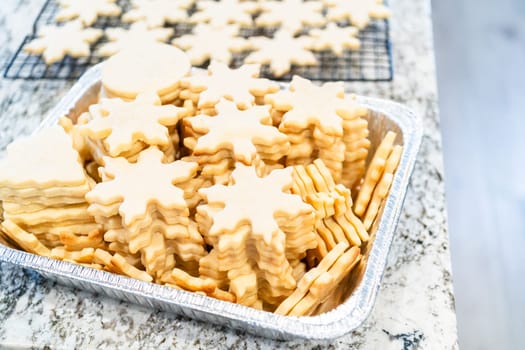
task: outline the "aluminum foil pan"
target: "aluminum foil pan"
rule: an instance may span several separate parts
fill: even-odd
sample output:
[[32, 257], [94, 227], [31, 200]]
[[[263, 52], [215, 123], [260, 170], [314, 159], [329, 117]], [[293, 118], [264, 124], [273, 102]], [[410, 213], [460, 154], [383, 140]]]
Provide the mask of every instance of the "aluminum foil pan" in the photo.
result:
[[[421, 140], [422, 127], [418, 118], [404, 106], [390, 101], [362, 97], [358, 97], [358, 101], [370, 109], [368, 119], [373, 151], [388, 130], [396, 131], [398, 135], [396, 143], [404, 145], [402, 157], [393, 181], [390, 193], [382, 208], [381, 217], [372, 228], [371, 236], [373, 240], [365, 249], [362, 262], [343, 283], [348, 284], [346, 301], [330, 312], [310, 317], [294, 317], [278, 315], [155, 284], [144, 282], [118, 275], [27, 253], [0, 244], [0, 260], [37, 271], [46, 277], [57, 281], [62, 284], [139, 304], [172, 312], [196, 319], [243, 330], [251, 333], [276, 339], [306, 338], [311, 339], [331, 339], [344, 335], [362, 324], [372, 310], [384, 271], [389, 251]], [[101, 83], [101, 66], [97, 65], [85, 73], [67, 94], [47, 116], [40, 127], [56, 124], [58, 118], [65, 115], [75, 120], [91, 104], [97, 101]]]

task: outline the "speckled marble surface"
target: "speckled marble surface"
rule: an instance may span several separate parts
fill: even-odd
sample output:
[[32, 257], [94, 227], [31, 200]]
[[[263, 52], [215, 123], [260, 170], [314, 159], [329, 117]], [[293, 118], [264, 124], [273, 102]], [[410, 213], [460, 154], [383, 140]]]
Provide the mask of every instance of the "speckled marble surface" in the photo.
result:
[[[395, 80], [388, 83], [361, 83], [348, 85], [350, 89], [361, 94], [391, 99], [405, 104], [421, 115], [424, 121], [424, 137], [390, 254], [386, 271], [374, 310], [364, 325], [348, 335], [330, 342], [314, 342], [304, 341], [278, 342], [192, 320], [56, 285], [34, 273], [0, 262], [0, 348], [72, 349], [107, 348], [147, 349], [188, 348], [239, 348], [262, 349], [291, 348], [394, 349], [457, 349], [457, 338], [444, 193], [442, 157], [438, 115], [431, 24], [430, 4], [428, 0], [392, 0], [391, 32], [394, 50]], [[18, 135], [30, 133], [38, 124], [47, 110], [51, 108], [73, 83], [57, 81], [19, 81], [2, 79], [0, 83], [0, 151]], [[44, 0], [2, 0], [0, 11], [0, 56], [0, 67], [7, 59], [31, 28], [31, 22]]]

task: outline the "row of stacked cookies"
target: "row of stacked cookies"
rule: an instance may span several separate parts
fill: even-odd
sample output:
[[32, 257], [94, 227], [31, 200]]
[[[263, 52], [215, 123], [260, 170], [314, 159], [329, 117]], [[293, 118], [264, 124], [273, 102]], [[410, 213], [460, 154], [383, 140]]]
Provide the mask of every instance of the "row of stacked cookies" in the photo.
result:
[[[183, 23], [196, 24], [191, 33], [175, 38], [172, 43], [188, 52], [193, 65], [203, 65], [209, 60], [216, 60], [230, 64], [234, 53], [253, 51], [243, 62], [269, 64], [272, 75], [279, 77], [290, 71], [291, 65], [310, 66], [319, 64], [312, 51], [330, 50], [337, 56], [342, 56], [344, 50], [355, 50], [361, 48], [357, 32], [368, 25], [370, 18], [385, 18], [390, 14], [385, 6], [374, 0], [339, 0], [313, 1], [292, 0], [276, 1], [244, 1], [236, 0], [204, 1], [132, 0], [132, 9], [122, 15], [122, 21], [135, 23], [129, 28], [107, 28], [104, 33], [109, 41], [99, 46], [96, 53], [102, 56], [111, 56], [126, 47], [139, 45], [143, 42], [166, 41], [174, 34], [173, 28], [162, 26]], [[30, 53], [42, 55], [47, 65], [61, 60], [67, 53], [73, 57], [87, 57], [90, 53], [90, 46], [103, 36], [103, 30], [88, 27], [94, 24], [98, 16], [120, 16], [122, 11], [113, 0], [58, 0], [62, 8], [57, 15], [57, 21], [74, 20], [62, 26], [47, 26], [40, 29], [38, 38], [26, 45], [25, 50]], [[253, 36], [259, 31], [253, 29], [251, 35], [246, 34], [254, 27], [280, 29], [270, 37]], [[350, 23], [341, 27], [336, 23]], [[295, 37], [300, 32], [307, 35]]]
[[[345, 135], [368, 135], [362, 131], [367, 112], [334, 83], [318, 86], [297, 76], [287, 90], [268, 80], [258, 78], [254, 66], [234, 70], [215, 62], [208, 72], [191, 72], [188, 58], [171, 45], [155, 44], [136, 50], [124, 50], [107, 61], [102, 72], [102, 96], [107, 89], [123, 98], [102, 98], [76, 120], [62, 118], [60, 124], [9, 146], [6, 158], [0, 161], [0, 196], [3, 212], [0, 232], [9, 240], [30, 252], [210, 296], [256, 308], [288, 315], [310, 315], [338, 304], [347, 287], [341, 283], [361, 258], [360, 251], [368, 244], [370, 229], [388, 192], [402, 147], [394, 146], [396, 134], [388, 133], [368, 164], [350, 179], [344, 177], [344, 157], [339, 158], [342, 166], [335, 166], [331, 147], [346, 156]], [[87, 223], [70, 223], [69, 199], [83, 185], [75, 216]], [[288, 159], [304, 143], [311, 154]], [[163, 104], [159, 95], [175, 91], [176, 99]], [[42, 236], [38, 218], [54, 229]], [[368, 152], [370, 144], [366, 143], [357, 153]], [[55, 148], [69, 156], [55, 156]], [[357, 122], [354, 131], [345, 121]], [[42, 170], [35, 175], [34, 166]]]

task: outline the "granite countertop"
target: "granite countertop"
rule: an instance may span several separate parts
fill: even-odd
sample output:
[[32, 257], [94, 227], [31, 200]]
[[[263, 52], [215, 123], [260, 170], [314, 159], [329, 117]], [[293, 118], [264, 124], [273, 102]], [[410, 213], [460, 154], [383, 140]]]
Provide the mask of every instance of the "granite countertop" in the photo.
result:
[[[366, 322], [354, 332], [331, 342], [316, 342], [302, 341], [282, 342], [270, 340], [99, 296], [58, 285], [43, 278], [34, 272], [21, 269], [5, 263], [0, 263], [0, 348], [35, 348], [39, 349], [108, 348], [144, 349], [187, 348], [253, 348], [258, 349], [331, 347], [349, 349], [457, 349], [457, 336], [444, 191], [442, 158], [431, 25], [430, 0], [390, 0], [392, 10], [391, 33], [393, 45], [395, 78], [393, 82], [373, 83], [351, 83], [348, 88], [360, 94], [391, 99], [406, 104], [424, 119], [424, 137], [390, 254], [386, 271], [374, 310]], [[73, 82], [55, 81], [26, 81], [1, 79], [0, 84], [0, 150], [19, 135], [30, 133], [39, 123], [45, 114], [71, 86]], [[2, 0], [0, 12], [0, 62], [2, 66], [27, 34], [43, 0]]]

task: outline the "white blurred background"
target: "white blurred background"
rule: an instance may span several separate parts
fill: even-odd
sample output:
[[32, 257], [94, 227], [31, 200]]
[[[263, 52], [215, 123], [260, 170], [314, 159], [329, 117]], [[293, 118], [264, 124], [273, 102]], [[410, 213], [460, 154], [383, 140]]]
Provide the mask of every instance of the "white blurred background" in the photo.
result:
[[433, 15], [440, 104], [441, 127], [443, 138], [448, 213], [460, 349], [525, 349], [525, 0], [433, 0]]

